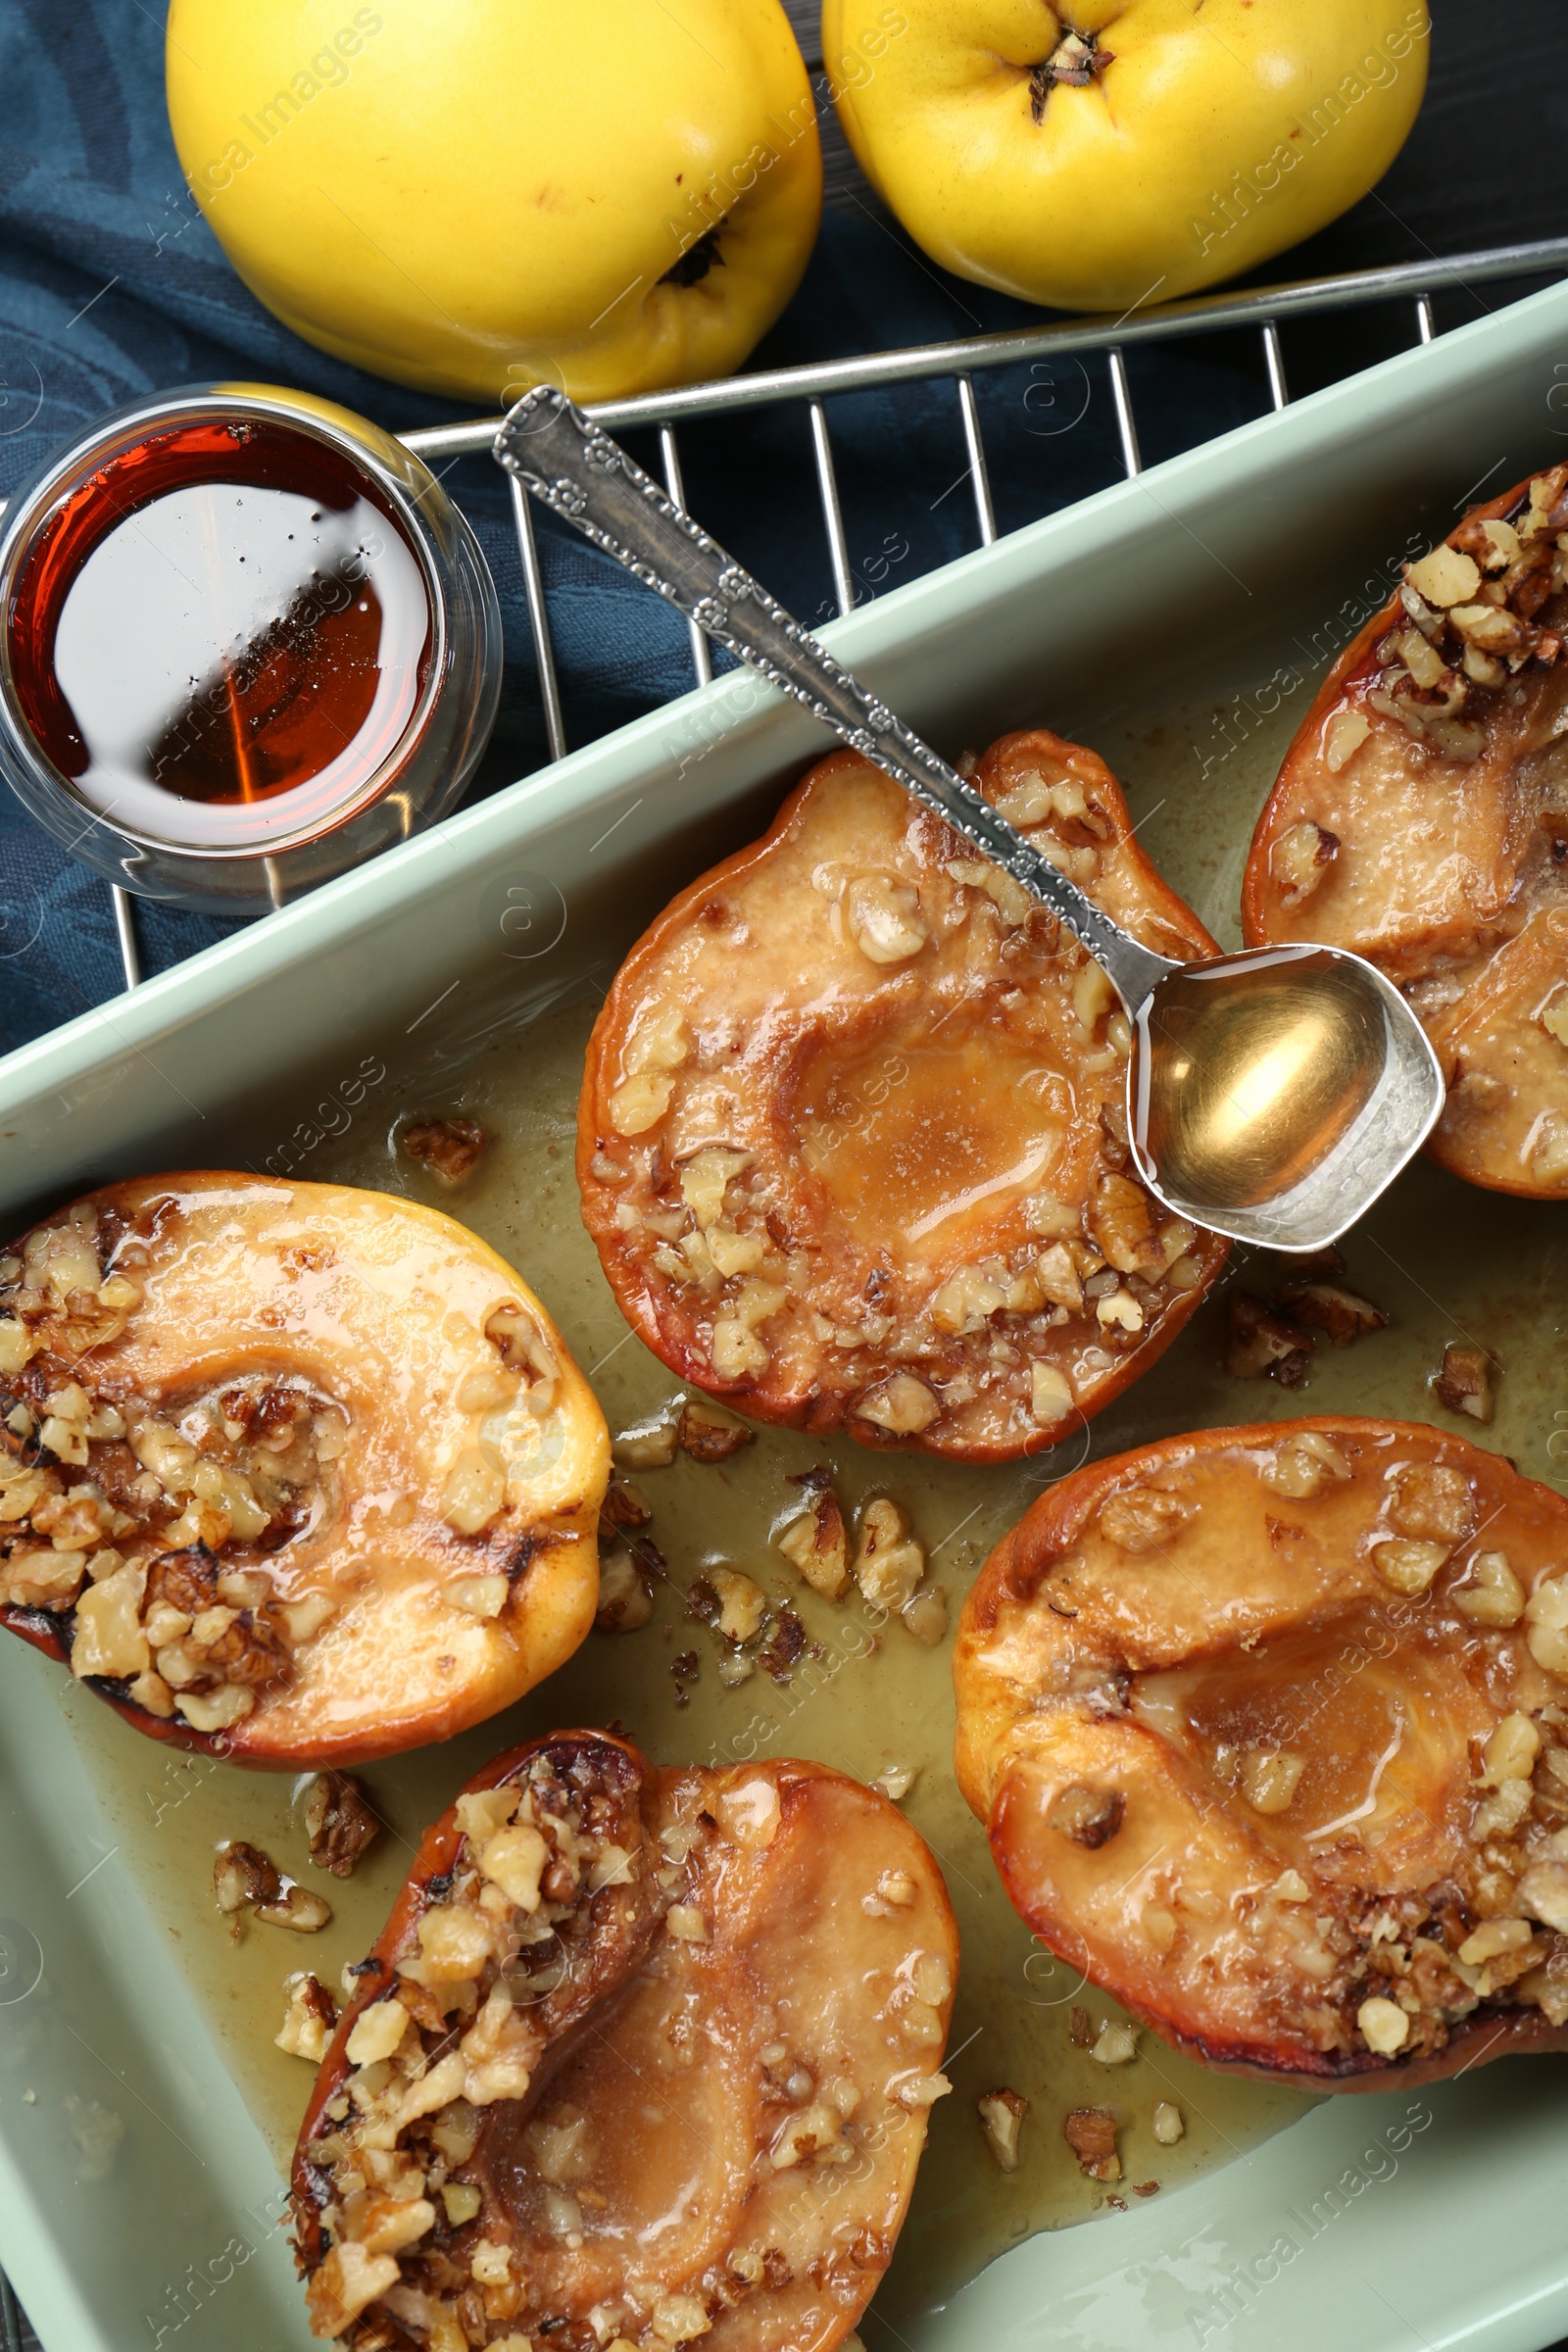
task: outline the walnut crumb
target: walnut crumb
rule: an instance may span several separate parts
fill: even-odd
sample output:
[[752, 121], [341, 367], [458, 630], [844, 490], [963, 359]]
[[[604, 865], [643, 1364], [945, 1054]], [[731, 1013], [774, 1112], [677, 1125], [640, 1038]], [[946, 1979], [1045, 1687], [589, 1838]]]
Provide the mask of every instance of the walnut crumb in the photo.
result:
[[464, 1117], [415, 1123], [404, 1130], [400, 1139], [403, 1152], [450, 1186], [459, 1184], [468, 1176], [489, 1146], [491, 1140], [486, 1130], [475, 1121]]
[[1447, 1410], [1467, 1416], [1486, 1426], [1491, 1424], [1494, 1415], [1494, 1361], [1484, 1348], [1449, 1344], [1445, 1349], [1442, 1367], [1431, 1383], [1436, 1397]]
[[716, 1463], [726, 1460], [755, 1441], [755, 1433], [734, 1417], [713, 1405], [693, 1401], [683, 1407], [675, 1434], [676, 1443], [692, 1459], [704, 1463]]
[[1113, 2111], [1104, 2107], [1082, 2107], [1069, 2111], [1063, 2122], [1063, 2134], [1077, 2159], [1081, 2170], [1087, 2178], [1109, 2183], [1120, 2180], [1121, 2167], [1116, 2147], [1116, 2121]]
[[326, 1770], [313, 1780], [305, 1799], [305, 1823], [310, 1841], [310, 1858], [314, 1864], [339, 1878], [349, 1878], [361, 1856], [378, 1833], [381, 1821], [353, 1776]]

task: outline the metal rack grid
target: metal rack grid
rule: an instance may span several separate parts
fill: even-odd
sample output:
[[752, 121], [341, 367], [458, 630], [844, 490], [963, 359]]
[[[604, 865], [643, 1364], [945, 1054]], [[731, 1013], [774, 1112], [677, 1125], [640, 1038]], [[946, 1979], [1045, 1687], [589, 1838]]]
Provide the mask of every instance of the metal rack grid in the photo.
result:
[[[656, 428], [667, 491], [678, 504], [686, 504], [676, 427], [683, 421], [788, 404], [807, 405], [822, 518], [839, 612], [851, 612], [855, 590], [825, 401], [834, 394], [947, 378], [953, 381], [962, 431], [979, 546], [997, 538], [994, 503], [973, 380], [978, 371], [1087, 352], [1106, 357], [1124, 471], [1134, 476], [1144, 468], [1125, 354], [1136, 346], [1246, 326], [1258, 331], [1273, 409], [1282, 411], [1290, 397], [1280, 334], [1282, 322], [1313, 316], [1408, 301], [1418, 344], [1435, 339], [1433, 297], [1448, 289], [1508, 280], [1568, 274], [1568, 236], [1141, 308], [1116, 319], [1095, 317], [754, 373], [596, 405], [588, 412], [611, 431]], [[545, 587], [529, 497], [514, 477], [508, 477], [551, 760], [564, 757], [567, 748]], [[501, 416], [410, 431], [400, 438], [428, 463], [487, 453], [502, 422]], [[130, 894], [111, 885], [125, 988], [138, 986], [141, 975]], [[690, 626], [694, 683], [707, 684], [712, 675], [710, 648], [700, 629]]]

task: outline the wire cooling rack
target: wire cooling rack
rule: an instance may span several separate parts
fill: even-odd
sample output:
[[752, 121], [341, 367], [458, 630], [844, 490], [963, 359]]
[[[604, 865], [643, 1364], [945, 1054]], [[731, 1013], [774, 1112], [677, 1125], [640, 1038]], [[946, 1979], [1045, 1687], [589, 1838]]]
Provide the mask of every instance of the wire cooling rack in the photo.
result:
[[[1091, 354], [1106, 363], [1123, 466], [1131, 476], [1144, 466], [1126, 356], [1134, 348], [1244, 328], [1259, 335], [1269, 396], [1276, 411], [1291, 398], [1280, 328], [1291, 321], [1393, 305], [1407, 316], [1411, 342], [1431, 342], [1437, 332], [1434, 302], [1454, 288], [1568, 275], [1568, 236], [1141, 308], [1119, 318], [1093, 317], [753, 373], [598, 405], [589, 412], [611, 431], [656, 430], [666, 488], [679, 505], [686, 504], [677, 430], [685, 422], [788, 406], [807, 409], [821, 518], [838, 610], [848, 613], [857, 596], [826, 404], [834, 395], [950, 381], [962, 433], [976, 545], [990, 545], [999, 535], [974, 378], [983, 371]], [[559, 760], [568, 748], [552, 641], [551, 617], [530, 502], [517, 480], [509, 478], [549, 755]], [[428, 463], [486, 453], [502, 421], [500, 416], [407, 432], [403, 441]], [[111, 886], [126, 989], [137, 987], [141, 976], [132, 899]], [[693, 680], [705, 685], [713, 674], [707, 639], [690, 627]]]

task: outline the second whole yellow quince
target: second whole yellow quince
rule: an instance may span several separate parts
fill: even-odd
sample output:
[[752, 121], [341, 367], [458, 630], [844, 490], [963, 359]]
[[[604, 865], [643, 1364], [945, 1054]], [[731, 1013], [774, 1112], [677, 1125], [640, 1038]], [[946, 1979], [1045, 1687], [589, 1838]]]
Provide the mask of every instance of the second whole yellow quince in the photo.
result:
[[736, 369], [793, 294], [811, 251], [820, 212], [821, 166], [813, 101], [803, 60], [779, 0], [172, 0], [166, 63], [170, 115], [180, 161], [205, 215], [239, 275], [287, 325], [324, 350], [392, 379], [471, 402], [509, 403], [540, 380], [592, 402], [724, 374]]
[[959, 275], [1034, 302], [1074, 310], [1120, 312], [1144, 302], [1168, 300], [1250, 269], [1329, 222], [1373, 186], [1403, 144], [1424, 94], [1430, 29], [1425, 0], [823, 0], [823, 54], [844, 129], [866, 175], [925, 253]]

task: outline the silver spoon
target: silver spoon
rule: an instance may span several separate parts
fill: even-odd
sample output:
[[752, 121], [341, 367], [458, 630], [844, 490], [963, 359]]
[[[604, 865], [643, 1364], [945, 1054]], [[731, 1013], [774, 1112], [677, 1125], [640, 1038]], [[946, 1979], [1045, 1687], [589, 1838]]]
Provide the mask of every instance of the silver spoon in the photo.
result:
[[1114, 923], [806, 631], [599, 427], [558, 391], [540, 386], [512, 409], [493, 446], [497, 461], [537, 498], [878, 765], [1046, 906], [1107, 972], [1128, 1012], [1134, 1036], [1127, 1082], [1129, 1138], [1141, 1179], [1172, 1211], [1216, 1231], [1286, 1251], [1312, 1251], [1337, 1238], [1378, 1199], [1426, 1139], [1444, 1106], [1445, 1081], [1429, 1040], [1397, 991], [1366, 960], [1344, 950], [1299, 943], [1183, 964], [1152, 953]]

